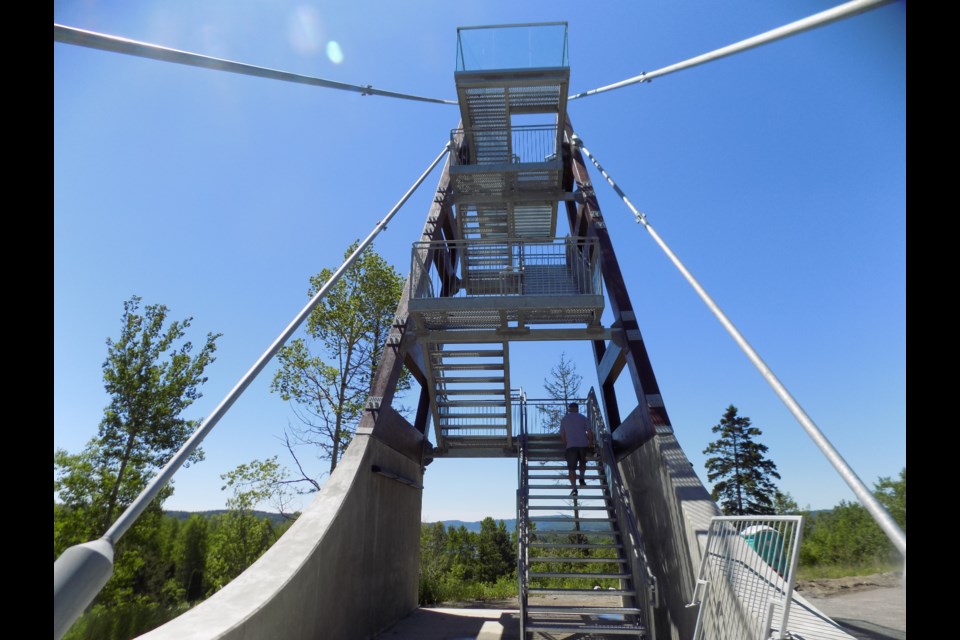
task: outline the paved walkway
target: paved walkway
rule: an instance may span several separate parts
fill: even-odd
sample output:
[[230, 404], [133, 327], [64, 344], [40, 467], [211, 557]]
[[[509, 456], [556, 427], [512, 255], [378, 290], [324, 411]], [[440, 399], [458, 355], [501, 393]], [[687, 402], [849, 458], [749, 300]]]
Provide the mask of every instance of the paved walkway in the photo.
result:
[[518, 610], [493, 609], [438, 608], [419, 608], [387, 630], [377, 636], [375, 640], [519, 640]]
[[906, 591], [900, 587], [885, 587], [837, 594], [826, 597], [804, 596], [810, 603], [828, 615], [855, 637], [865, 640], [906, 640]]
[[[477, 609], [436, 607], [418, 609], [377, 636], [375, 640], [519, 640], [518, 613], [516, 609]], [[906, 640], [906, 591], [899, 587], [882, 587], [822, 597], [803, 595], [812, 605], [832, 618], [854, 637], [863, 640]]]

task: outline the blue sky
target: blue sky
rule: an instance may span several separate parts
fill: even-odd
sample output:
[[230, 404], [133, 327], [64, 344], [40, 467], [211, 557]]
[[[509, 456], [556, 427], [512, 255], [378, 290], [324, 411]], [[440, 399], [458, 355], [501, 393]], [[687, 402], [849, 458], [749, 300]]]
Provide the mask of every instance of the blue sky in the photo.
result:
[[[439, 152], [459, 117], [456, 107], [391, 100], [175, 65], [54, 43], [54, 446], [76, 452], [94, 435], [107, 399], [100, 374], [108, 336], [117, 336], [123, 301], [135, 294], [170, 307], [173, 318], [192, 316], [195, 343], [208, 331], [224, 333], [202, 397], [190, 410], [191, 418], [208, 414], [305, 303], [309, 276], [338, 263], [348, 243], [367, 234]], [[799, 36], [660, 79], [570, 103], [570, 119], [585, 143], [697, 277], [865, 482], [896, 474], [906, 463], [906, 258], [905, 3], [896, 3]], [[679, 2], [609, 3], [601, 10], [570, 2], [410, 2], [401, 11], [386, 3], [180, 1], [126, 2], [54, 2], [54, 22], [218, 57], [378, 88], [454, 99], [456, 26], [568, 20], [572, 92], [580, 92], [665, 66], [834, 6], [827, 2]], [[726, 406], [733, 403], [759, 427], [783, 478], [778, 484], [804, 505], [823, 509], [853, 495], [725, 332], [596, 172], [599, 198], [673, 426], [698, 473], [705, 481], [703, 453]], [[193, 510], [223, 507], [220, 474], [254, 458], [284, 453], [277, 438], [294, 415], [269, 389], [270, 367], [205, 440], [206, 461], [178, 473], [168, 508]], [[425, 474], [423, 520], [513, 517], [515, 460], [438, 460]], [[512, 380], [536, 396], [561, 350], [574, 359], [588, 389], [596, 380], [587, 344], [545, 344], [512, 346]], [[425, 182], [375, 245], [404, 275], [440, 171]]]

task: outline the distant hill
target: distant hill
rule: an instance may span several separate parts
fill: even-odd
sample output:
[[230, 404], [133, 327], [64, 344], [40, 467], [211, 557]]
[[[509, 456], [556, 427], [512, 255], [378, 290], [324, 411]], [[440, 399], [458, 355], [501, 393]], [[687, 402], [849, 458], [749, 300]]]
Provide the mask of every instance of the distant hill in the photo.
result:
[[[188, 519], [193, 515], [198, 515], [202, 517], [209, 518], [226, 514], [228, 510], [222, 509], [220, 510], [213, 510], [193, 512], [187, 511], [164, 511], [164, 514], [178, 519], [184, 521]], [[289, 520], [279, 513], [260, 511], [255, 510], [251, 513], [260, 518], [266, 518], [273, 524], [281, 524]]]
[[[451, 527], [458, 528], [462, 525], [469, 531], [474, 532], [480, 532], [481, 528], [481, 521], [472, 521], [472, 522], [457, 520], [446, 520], [441, 522], [445, 528]], [[516, 527], [516, 519], [502, 519], [504, 522], [507, 530], [513, 532]], [[498, 524], [501, 519], [495, 519]], [[435, 524], [433, 523], [422, 523], [425, 524]]]

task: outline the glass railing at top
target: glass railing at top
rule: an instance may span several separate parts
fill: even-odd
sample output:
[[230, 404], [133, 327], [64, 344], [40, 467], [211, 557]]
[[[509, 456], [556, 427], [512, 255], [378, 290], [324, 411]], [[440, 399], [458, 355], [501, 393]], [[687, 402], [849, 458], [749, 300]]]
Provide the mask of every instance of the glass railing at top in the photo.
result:
[[552, 22], [466, 27], [458, 27], [457, 32], [457, 71], [481, 71], [505, 69], [549, 68], [569, 66], [566, 22]]

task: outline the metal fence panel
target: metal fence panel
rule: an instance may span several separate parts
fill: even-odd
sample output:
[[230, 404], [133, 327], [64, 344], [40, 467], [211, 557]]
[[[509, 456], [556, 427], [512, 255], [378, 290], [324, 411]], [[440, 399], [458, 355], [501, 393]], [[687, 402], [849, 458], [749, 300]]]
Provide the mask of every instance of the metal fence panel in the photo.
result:
[[691, 606], [700, 604], [694, 640], [765, 640], [786, 637], [794, 579], [802, 533], [802, 516], [729, 516], [713, 518], [699, 572], [697, 586]]

